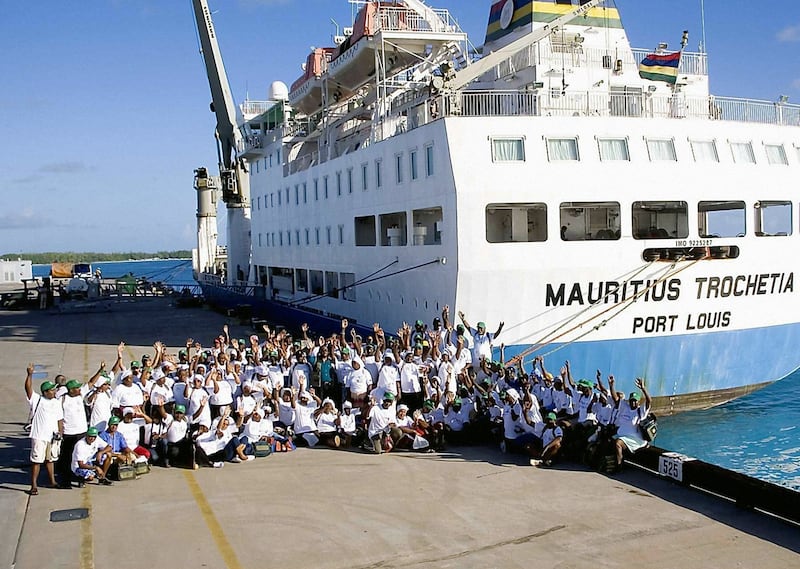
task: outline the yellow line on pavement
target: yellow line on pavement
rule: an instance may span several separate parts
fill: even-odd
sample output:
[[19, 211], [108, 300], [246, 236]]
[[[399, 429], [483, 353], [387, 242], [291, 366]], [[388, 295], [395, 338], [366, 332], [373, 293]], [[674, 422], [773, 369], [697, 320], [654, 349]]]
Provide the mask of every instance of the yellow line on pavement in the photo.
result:
[[192, 494], [199, 508], [205, 522], [228, 569], [241, 569], [241, 566], [233, 548], [224, 533], [222, 528], [195, 477], [192, 471], [184, 471], [183, 473]]
[[82, 507], [88, 510], [90, 515], [81, 520], [81, 534], [80, 557], [80, 563], [79, 565], [81, 569], [94, 569], [93, 544], [93, 540], [91, 518], [91, 509], [90, 490], [88, 487], [84, 487], [81, 492], [82, 494], [81, 499]]

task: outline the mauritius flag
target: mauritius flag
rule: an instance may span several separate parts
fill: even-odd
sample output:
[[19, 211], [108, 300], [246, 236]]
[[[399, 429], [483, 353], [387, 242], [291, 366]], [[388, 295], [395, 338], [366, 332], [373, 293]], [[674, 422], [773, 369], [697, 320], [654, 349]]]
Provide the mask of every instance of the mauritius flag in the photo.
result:
[[649, 54], [641, 63], [639, 67], [639, 74], [641, 78], [653, 81], [663, 81], [674, 85], [677, 80], [681, 55], [680, 51], [667, 54]]

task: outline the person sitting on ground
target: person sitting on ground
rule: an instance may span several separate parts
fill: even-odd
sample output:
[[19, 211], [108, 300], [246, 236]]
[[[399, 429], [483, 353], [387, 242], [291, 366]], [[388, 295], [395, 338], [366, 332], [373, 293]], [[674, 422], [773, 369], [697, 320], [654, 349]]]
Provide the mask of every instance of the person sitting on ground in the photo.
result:
[[253, 444], [260, 441], [268, 441], [274, 433], [271, 420], [262, 418], [263, 411], [256, 407], [243, 425], [239, 438], [240, 443], [245, 445], [245, 454], [254, 454]]
[[514, 388], [505, 391], [505, 406], [502, 414], [504, 439], [501, 448], [505, 452], [523, 454], [530, 458], [537, 456], [540, 447], [538, 439], [524, 417], [524, 411], [520, 395]]
[[111, 447], [102, 439], [98, 437], [98, 430], [94, 427], [88, 427], [85, 436], [76, 443], [71, 456], [71, 471], [79, 480], [79, 487], [83, 486], [85, 482], [97, 479], [98, 483], [104, 485], [112, 485], [112, 483], [106, 476], [112, 464], [112, 454]]
[[[625, 453], [634, 453], [649, 444], [644, 439], [639, 428], [639, 423], [649, 414], [651, 406], [651, 398], [645, 387], [643, 379], [638, 377], [635, 381], [635, 386], [643, 393], [631, 392], [627, 400], [622, 399], [615, 390], [615, 382], [613, 376], [609, 376], [609, 388], [617, 408], [615, 423], [618, 428], [615, 436], [616, 464], [618, 469], [621, 467]], [[643, 394], [644, 404], [640, 404]]]
[[127, 447], [131, 449], [136, 456], [144, 457], [149, 460], [151, 455], [149, 450], [141, 444], [141, 427], [153, 421], [139, 409], [135, 409], [131, 407], [123, 408], [123, 419], [118, 427], [118, 431], [125, 439]]
[[220, 469], [226, 461], [237, 463], [250, 461], [256, 458], [251, 454], [245, 454], [246, 445], [234, 434], [235, 428], [227, 415], [223, 414], [216, 420], [210, 431], [199, 436], [196, 441], [196, 457], [197, 463], [203, 466], [209, 466]]
[[293, 430], [296, 436], [296, 441], [300, 444], [297, 446], [313, 446], [318, 443], [319, 437], [318, 427], [315, 418], [315, 414], [317, 410], [321, 405], [322, 401], [316, 395], [313, 387], [308, 391], [300, 391], [297, 402], [295, 406], [295, 417], [293, 426]]
[[107, 429], [99, 434], [100, 438], [109, 445], [112, 459], [117, 463], [122, 464], [127, 464], [132, 463], [135, 457], [133, 450], [129, 446], [124, 436], [118, 431], [118, 427], [121, 421], [118, 416], [113, 416], [109, 419]]
[[563, 440], [563, 430], [557, 423], [557, 417], [555, 413], [549, 412], [545, 417], [545, 427], [542, 433], [542, 444], [543, 446], [540, 460], [532, 459], [531, 464], [537, 466], [543, 466], [548, 467], [552, 465], [554, 460], [561, 449], [561, 445]]
[[408, 449], [412, 447], [413, 442], [416, 435], [415, 422], [413, 418], [408, 415], [409, 407], [404, 404], [397, 405], [396, 416], [396, 421], [395, 426], [391, 428], [390, 435], [392, 438], [394, 448]]
[[169, 423], [166, 434], [167, 450], [164, 466], [168, 468], [172, 465], [182, 464], [190, 468], [195, 468], [194, 451], [194, 447], [190, 435], [190, 425], [186, 413], [185, 405], [177, 404], [174, 407], [172, 416], [169, 416], [161, 407], [160, 411], [164, 420]]
[[380, 405], [374, 405], [369, 409], [367, 435], [372, 443], [372, 451], [376, 454], [381, 454], [385, 450], [391, 450], [391, 439], [390, 434], [391, 428], [395, 426], [397, 420], [395, 406], [394, 408], [395, 396], [390, 391], [383, 394]]
[[341, 439], [338, 434], [339, 412], [336, 410], [333, 399], [325, 399], [320, 407], [316, 410], [314, 414], [318, 428], [319, 441], [327, 446], [338, 449], [341, 445]]
[[344, 448], [349, 448], [353, 443], [354, 439], [358, 436], [356, 415], [352, 412], [353, 404], [349, 401], [344, 401], [342, 408], [342, 412], [338, 418], [337, 428], [341, 441], [341, 446]]

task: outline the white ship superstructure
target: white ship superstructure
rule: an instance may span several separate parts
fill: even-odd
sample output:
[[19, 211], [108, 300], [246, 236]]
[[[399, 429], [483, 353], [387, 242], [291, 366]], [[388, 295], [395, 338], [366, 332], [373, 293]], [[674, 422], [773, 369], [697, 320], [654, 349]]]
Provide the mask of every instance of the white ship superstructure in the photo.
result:
[[[494, 326], [503, 320], [507, 353], [572, 361], [588, 373], [598, 368], [628, 381], [643, 375], [662, 406], [677, 410], [717, 403], [784, 376], [798, 367], [795, 347], [800, 339], [795, 273], [798, 267], [797, 177], [800, 173], [800, 108], [785, 101], [766, 102], [710, 96], [706, 54], [686, 52], [684, 38], [673, 84], [642, 79], [639, 65], [651, 54], [673, 54], [665, 44], [650, 50], [631, 49], [617, 9], [599, 0], [588, 2], [502, 0], [493, 4], [482, 59], [470, 63], [466, 38], [449, 12], [414, 3], [363, 3], [347, 45], [309, 56], [305, 73], [280, 100], [245, 103], [238, 158], [248, 164], [252, 218], [250, 276], [234, 285], [282, 314], [303, 310], [321, 317], [346, 317], [366, 328], [379, 321], [389, 331], [412, 319], [432, 320], [446, 304]], [[362, 57], [363, 75], [341, 72], [344, 57]], [[314, 81], [314, 95], [303, 95], [302, 87]]]

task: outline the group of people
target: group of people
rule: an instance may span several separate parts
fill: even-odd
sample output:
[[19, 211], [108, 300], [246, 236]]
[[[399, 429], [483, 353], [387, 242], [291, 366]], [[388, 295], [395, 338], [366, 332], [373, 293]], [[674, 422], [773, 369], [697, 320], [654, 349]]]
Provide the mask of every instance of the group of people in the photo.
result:
[[649, 413], [650, 397], [642, 380], [635, 380], [638, 390], [627, 396], [616, 391], [613, 375], [605, 387], [599, 370], [594, 382], [583, 379], [575, 382], [569, 361], [554, 375], [546, 369], [544, 358], [536, 357], [528, 370], [521, 357], [505, 363], [503, 344], [499, 346], [500, 361], [492, 360], [503, 323], [491, 334], [483, 321], [472, 327], [463, 312], [453, 327], [447, 306], [429, 327], [419, 319], [412, 325], [404, 323], [395, 336], [387, 335], [377, 323], [365, 340], [343, 319], [340, 332], [311, 339], [307, 325], [302, 325], [300, 338], [264, 325], [263, 334], [244, 339], [231, 339], [227, 325], [207, 349], [190, 338], [176, 354], [155, 341], [152, 354], [124, 365], [125, 344], [120, 343], [111, 369], [103, 361], [86, 383], [60, 376], [41, 384], [39, 394], [33, 391], [34, 364], [29, 364], [24, 386], [31, 412], [31, 494], [38, 493], [38, 476], [44, 463], [52, 486], [67, 488], [93, 481], [107, 486], [119, 468], [145, 462], [162, 467], [221, 467], [228, 462], [249, 462], [257, 456], [320, 444], [332, 448], [356, 448], [379, 454], [396, 449], [433, 453], [448, 444], [498, 443], [504, 452], [523, 453], [533, 465], [548, 466], [563, 455], [577, 456], [589, 446], [602, 444], [618, 466], [625, 452], [634, 452], [646, 444], [638, 425]]

